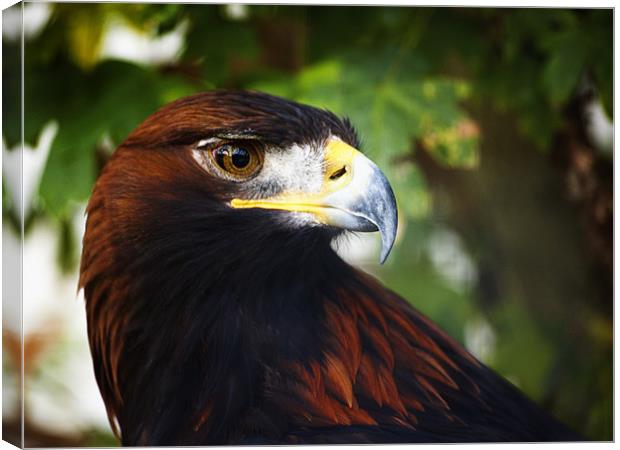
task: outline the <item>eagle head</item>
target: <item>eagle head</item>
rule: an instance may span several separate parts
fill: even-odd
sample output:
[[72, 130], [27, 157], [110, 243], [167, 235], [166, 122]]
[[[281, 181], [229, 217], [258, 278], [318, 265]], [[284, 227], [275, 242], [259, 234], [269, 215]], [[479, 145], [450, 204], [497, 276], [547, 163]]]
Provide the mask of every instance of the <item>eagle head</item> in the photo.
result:
[[[166, 106], [151, 116], [132, 133], [117, 152], [118, 156], [130, 159], [130, 164], [123, 164], [127, 179], [116, 180], [121, 183], [136, 180], [146, 192], [154, 183], [148, 202], [142, 202], [143, 208], [157, 207], [157, 193], [164, 197], [189, 184], [204, 191], [203, 200], [213, 203], [210, 209], [225, 213], [231, 225], [238, 219], [255, 229], [267, 220], [272, 229], [284, 228], [294, 230], [313, 228], [317, 231], [334, 235], [340, 230], [361, 231], [379, 231], [382, 239], [381, 262], [385, 261], [394, 242], [397, 225], [397, 209], [393, 192], [385, 176], [375, 164], [355, 148], [359, 146], [355, 130], [347, 119], [341, 120], [330, 112], [258, 92], [232, 91], [212, 91], [179, 100]], [[142, 217], [153, 217], [147, 211]]]

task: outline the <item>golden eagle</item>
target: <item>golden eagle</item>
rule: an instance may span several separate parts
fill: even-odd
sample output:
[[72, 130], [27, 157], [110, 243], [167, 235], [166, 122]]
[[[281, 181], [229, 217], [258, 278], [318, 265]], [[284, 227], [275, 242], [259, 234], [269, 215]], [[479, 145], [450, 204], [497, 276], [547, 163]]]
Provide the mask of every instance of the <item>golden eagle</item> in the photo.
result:
[[350, 122], [327, 111], [257, 92], [219, 90], [183, 98], [160, 109], [138, 126], [117, 149], [96, 182], [88, 207], [79, 284], [85, 294], [89, 338], [96, 377], [112, 424], [124, 445], [169, 445], [515, 441], [578, 440], [578, 436], [553, 419], [510, 384], [481, 363], [403, 299], [339, 257], [329, 244], [338, 234], [348, 231], [380, 231], [382, 239], [382, 259], [386, 259], [396, 235], [397, 211], [392, 188], [378, 167], [358, 150], [358, 137]]

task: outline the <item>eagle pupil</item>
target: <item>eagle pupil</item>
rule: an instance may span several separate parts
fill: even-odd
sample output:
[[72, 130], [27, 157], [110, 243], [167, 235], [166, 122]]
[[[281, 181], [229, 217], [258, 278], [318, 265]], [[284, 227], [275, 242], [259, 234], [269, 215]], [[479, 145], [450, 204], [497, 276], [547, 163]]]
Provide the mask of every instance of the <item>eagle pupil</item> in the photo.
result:
[[251, 157], [249, 151], [241, 147], [237, 147], [232, 150], [231, 159], [233, 165], [237, 168], [245, 168], [250, 162]]

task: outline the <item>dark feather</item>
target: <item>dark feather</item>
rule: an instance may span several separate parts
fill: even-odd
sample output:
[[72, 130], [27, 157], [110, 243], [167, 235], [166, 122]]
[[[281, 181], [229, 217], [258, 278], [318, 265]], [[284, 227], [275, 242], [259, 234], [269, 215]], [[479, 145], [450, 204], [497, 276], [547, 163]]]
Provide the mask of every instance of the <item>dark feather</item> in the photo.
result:
[[89, 336], [96, 377], [112, 422], [116, 421], [124, 445], [196, 445], [238, 443], [355, 443], [579, 440], [579, 436], [566, 429], [471, 355], [408, 304], [368, 276], [344, 263], [329, 246], [336, 232], [329, 228], [292, 229], [283, 227], [277, 212], [249, 209], [232, 211], [222, 200], [234, 194], [235, 185], [205, 177], [201, 168], [188, 156], [188, 147], [200, 139], [220, 133], [250, 133], [275, 145], [322, 140], [331, 133], [354, 145], [358, 142], [352, 127], [332, 114], [262, 94], [217, 91], [174, 102], [147, 119], [117, 151], [98, 179], [89, 205], [80, 280], [85, 293]]

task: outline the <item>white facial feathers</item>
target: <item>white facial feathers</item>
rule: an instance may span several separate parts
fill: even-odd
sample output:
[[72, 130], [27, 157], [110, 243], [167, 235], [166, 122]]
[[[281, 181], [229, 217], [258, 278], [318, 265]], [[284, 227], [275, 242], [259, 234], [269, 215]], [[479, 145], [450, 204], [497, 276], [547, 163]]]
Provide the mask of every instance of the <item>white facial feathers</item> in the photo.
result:
[[297, 193], [318, 193], [322, 188], [324, 167], [323, 154], [323, 149], [307, 144], [295, 144], [291, 147], [286, 149], [271, 149], [266, 151], [262, 170], [253, 181], [262, 184], [270, 184], [278, 186], [279, 190], [292, 194]]

